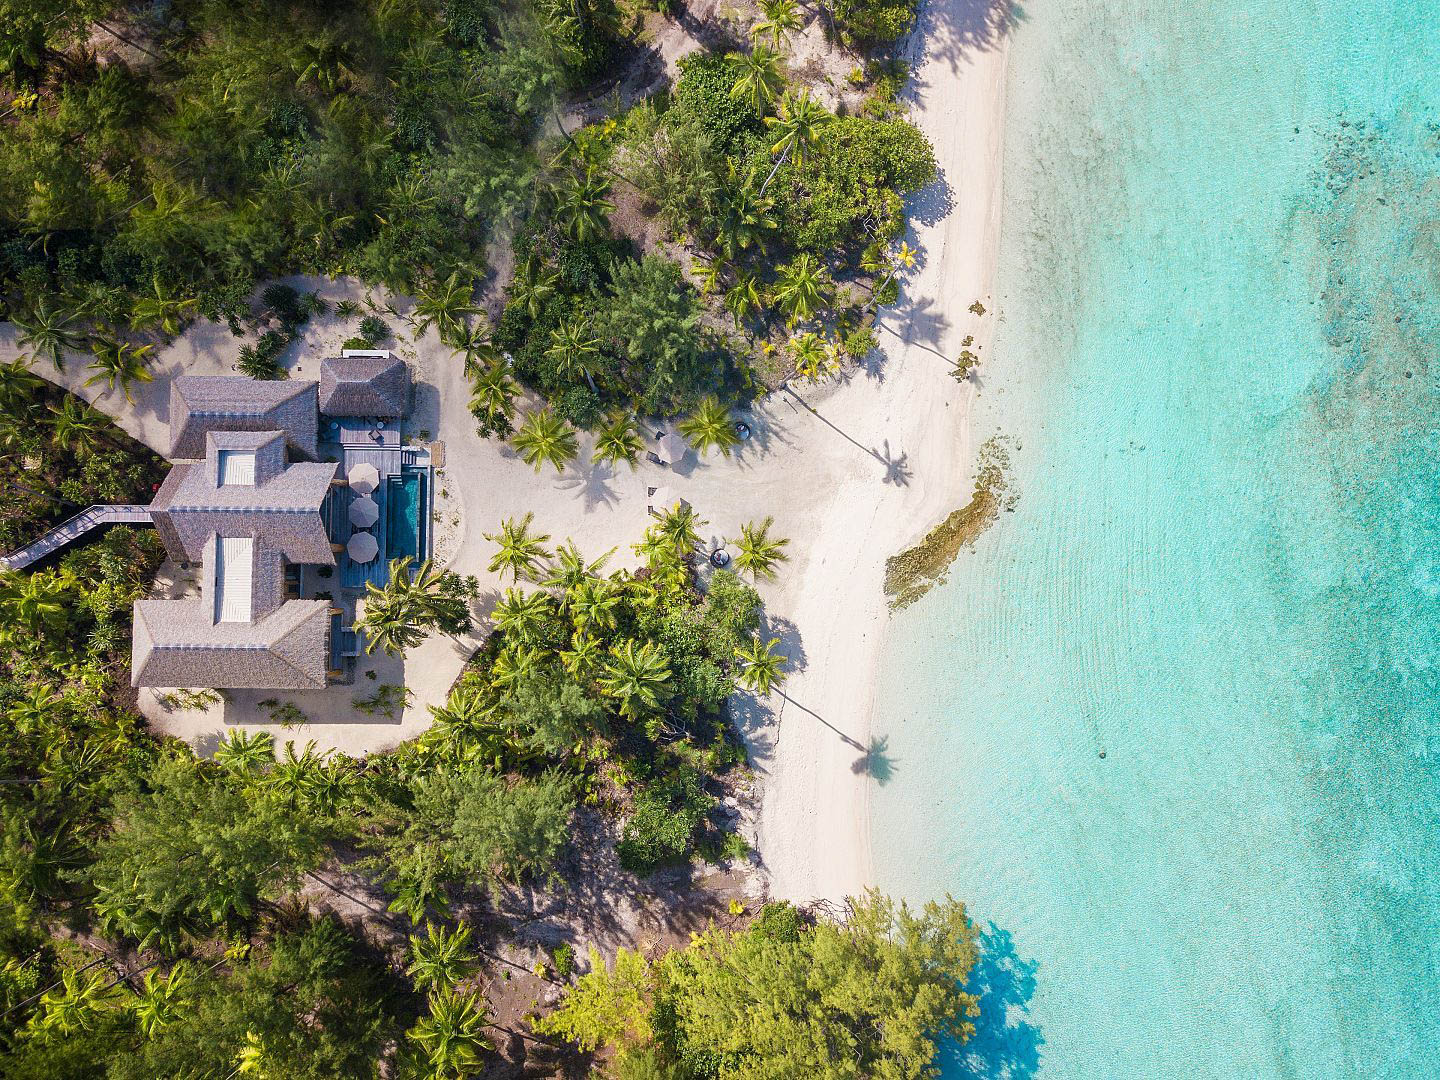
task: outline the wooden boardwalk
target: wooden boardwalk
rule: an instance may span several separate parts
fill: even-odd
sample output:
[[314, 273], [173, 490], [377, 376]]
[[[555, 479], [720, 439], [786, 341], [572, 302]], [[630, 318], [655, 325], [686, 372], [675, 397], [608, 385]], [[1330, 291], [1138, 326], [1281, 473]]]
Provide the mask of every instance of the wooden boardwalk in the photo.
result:
[[112, 505], [93, 505], [50, 530], [34, 542], [6, 556], [0, 556], [0, 567], [13, 570], [23, 569], [59, 549], [73, 542], [97, 527], [112, 524], [153, 524], [149, 506], [130, 504]]

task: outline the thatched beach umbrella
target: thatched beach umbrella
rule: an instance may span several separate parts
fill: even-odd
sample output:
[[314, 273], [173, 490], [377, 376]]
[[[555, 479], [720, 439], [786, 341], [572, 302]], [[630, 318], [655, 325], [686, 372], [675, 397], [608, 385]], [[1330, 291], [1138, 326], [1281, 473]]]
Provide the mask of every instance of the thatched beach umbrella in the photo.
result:
[[367, 494], [375, 490], [379, 482], [379, 473], [375, 465], [363, 461], [351, 467], [347, 475], [347, 480], [350, 487], [363, 494]]
[[355, 499], [350, 503], [348, 514], [350, 522], [355, 526], [366, 528], [374, 525], [378, 520], [379, 512], [378, 505], [373, 497], [366, 495]]
[[347, 553], [354, 562], [363, 564], [372, 561], [378, 554], [378, 542], [373, 534], [366, 532], [357, 532], [350, 537], [347, 546]]
[[660, 440], [661, 451], [666, 460], [672, 465], [679, 462], [690, 449], [688, 442], [677, 431], [671, 430], [662, 436]]

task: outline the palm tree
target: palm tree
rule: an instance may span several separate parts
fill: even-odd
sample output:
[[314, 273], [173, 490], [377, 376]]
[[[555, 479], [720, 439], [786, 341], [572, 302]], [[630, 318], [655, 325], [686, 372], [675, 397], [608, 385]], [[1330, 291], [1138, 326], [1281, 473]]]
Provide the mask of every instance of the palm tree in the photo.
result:
[[891, 282], [903, 270], [910, 270], [915, 266], [918, 253], [903, 240], [890, 258], [879, 260], [872, 273], [882, 269], [886, 271], [884, 278], [870, 288], [870, 297], [873, 304], [877, 296], [882, 295]]
[[741, 272], [724, 299], [724, 305], [734, 318], [737, 326], [741, 325], [746, 317], [759, 311], [764, 306], [764, 295], [759, 277], [755, 273]]
[[468, 318], [482, 310], [473, 303], [474, 281], [468, 279], [462, 282], [459, 270], [451, 273], [445, 281], [424, 290], [417, 299], [411, 320], [415, 339], [419, 339], [430, 326], [436, 327], [442, 342], [454, 344], [466, 328]]
[[419, 1019], [406, 1035], [422, 1049], [436, 1080], [465, 1077], [480, 1062], [482, 1052], [493, 1048], [482, 1033], [489, 1021], [482, 998], [474, 995], [462, 995], [449, 988], [437, 988], [429, 994], [429, 1014]]
[[553, 615], [552, 598], [547, 593], [536, 591], [524, 592], [512, 587], [494, 608], [492, 618], [497, 628], [511, 638], [526, 644], [537, 644], [547, 623]]
[[491, 367], [504, 364], [504, 357], [501, 349], [495, 345], [490, 336], [489, 329], [483, 322], [475, 325], [462, 325], [451, 344], [463, 357], [463, 370], [466, 376], [474, 379]]
[[778, 637], [762, 643], [756, 636], [748, 645], [737, 649], [736, 656], [741, 665], [738, 675], [739, 681], [748, 688], [762, 696], [768, 695], [773, 687], [785, 681], [785, 658], [774, 649], [779, 643]]
[[609, 230], [608, 213], [614, 205], [605, 198], [610, 189], [610, 182], [606, 177], [588, 164], [583, 173], [571, 175], [559, 193], [557, 208], [571, 236], [582, 244], [602, 237]]
[[537, 318], [548, 300], [555, 294], [559, 278], [558, 272], [548, 268], [538, 252], [532, 251], [518, 269], [513, 278], [510, 288], [511, 300], [523, 305], [531, 318]]
[[827, 303], [832, 291], [828, 273], [813, 254], [803, 252], [781, 267], [773, 292], [774, 297], [781, 309], [786, 313], [790, 325], [812, 317]]
[[291, 61], [292, 68], [296, 73], [296, 87], [302, 87], [313, 82], [319, 89], [328, 93], [336, 93], [353, 74], [352, 59], [348, 47], [328, 33], [321, 37], [301, 44], [296, 51]]
[[708, 295], [723, 287], [724, 278], [730, 267], [729, 262], [723, 258], [702, 257], [692, 262], [692, 271], [700, 281], [700, 291], [702, 295]]
[[562, 666], [574, 678], [588, 681], [602, 668], [605, 654], [604, 647], [599, 638], [576, 629], [572, 636], [570, 647], [560, 651], [559, 656]]
[[131, 310], [131, 328], [137, 330], [145, 327], [159, 326], [163, 333], [172, 337], [178, 334], [185, 320], [199, 302], [195, 298], [182, 299], [173, 294], [169, 289], [162, 287], [159, 276], [155, 274], [152, 278], [152, 292], [136, 299]]
[[613, 649], [598, 681], [601, 688], [618, 701], [621, 714], [633, 720], [660, 708], [660, 695], [672, 675], [668, 663], [658, 644], [653, 641], [647, 641], [637, 647], [635, 639], [627, 639]]
[[569, 591], [566, 600], [572, 619], [579, 631], [586, 632], [593, 628], [602, 631], [613, 631], [617, 624], [622, 594], [613, 582], [599, 578], [581, 582]]
[[796, 0], [761, 0], [760, 6], [765, 18], [751, 29], [750, 34], [756, 39], [768, 35], [777, 48], [784, 37], [803, 26]]
[[588, 561], [573, 540], [569, 540], [556, 551], [556, 562], [542, 583], [545, 587], [562, 590], [561, 607], [567, 606], [570, 592], [589, 581], [598, 578], [613, 553], [613, 548], [594, 561]]
[[633, 472], [636, 467], [639, 455], [644, 447], [636, 421], [629, 414], [620, 414], [608, 421], [599, 431], [592, 455], [592, 461], [597, 464], [617, 465], [622, 461], [628, 463]]
[[472, 931], [463, 925], [451, 933], [442, 926], [437, 927], [427, 919], [425, 936], [410, 935], [408, 953], [410, 961], [405, 970], [412, 978], [417, 988], [450, 988], [473, 972], [476, 966], [476, 958], [467, 948]]
[[678, 556], [688, 555], [698, 547], [701, 541], [699, 529], [709, 523], [702, 519], [690, 504], [681, 501], [662, 512], [660, 519], [654, 527], [658, 535], [671, 552]]
[[117, 993], [106, 974], [98, 971], [80, 972], [66, 969], [62, 973], [60, 985], [46, 991], [29, 1023], [30, 1030], [43, 1036], [64, 1038], [98, 1026], [103, 1016], [118, 1004]]
[[762, 45], [756, 45], [750, 53], [733, 53], [726, 60], [737, 80], [730, 91], [730, 97], [737, 100], [748, 100], [755, 112], [762, 115], [784, 88], [785, 80], [781, 67], [781, 59], [778, 53]]
[[60, 308], [43, 297], [31, 308], [16, 315], [14, 320], [21, 333], [18, 339], [18, 345], [37, 355], [44, 354], [51, 358], [57, 371], [64, 370], [64, 351], [82, 349], [84, 340], [78, 328], [80, 318], [77, 313]]
[[808, 380], [817, 381], [831, 373], [831, 354], [827, 351], [824, 338], [813, 332], [806, 332], [791, 339], [790, 345], [795, 361], [797, 375]]
[[265, 768], [273, 765], [275, 760], [273, 736], [268, 732], [262, 731], [248, 733], [243, 729], [236, 728], [221, 739], [214, 753], [214, 760], [229, 772], [253, 776]]
[[8, 570], [0, 572], [0, 641], [11, 642], [23, 638], [31, 638], [46, 631], [63, 629], [69, 623], [71, 608], [71, 592], [75, 585], [75, 577], [63, 569], [55, 572], [35, 572], [26, 574]]
[[740, 538], [733, 541], [738, 549], [736, 563], [739, 568], [748, 571], [755, 580], [775, 578], [777, 565], [789, 559], [783, 550], [789, 543], [788, 538], [770, 538], [769, 531], [773, 524], [773, 517], [767, 517], [763, 522], [757, 523], [752, 522], [742, 525]]
[[46, 381], [31, 370], [29, 358], [18, 356], [12, 361], [0, 364], [0, 409], [10, 413], [16, 412], [29, 405], [46, 385]]
[[79, 398], [67, 395], [59, 405], [51, 405], [49, 409], [51, 413], [50, 424], [52, 441], [62, 449], [86, 458], [94, 453], [100, 445], [109, 443], [105, 436], [106, 417]]
[[782, 164], [792, 156], [797, 166], [802, 165], [807, 148], [816, 140], [821, 128], [834, 118], [808, 91], [790, 91], [782, 98], [778, 117], [764, 117], [765, 124], [773, 128], [778, 137], [771, 147], [771, 154], [779, 156], [760, 191], [762, 196]]
[[484, 534], [486, 539], [496, 543], [500, 548], [490, 562], [488, 568], [490, 572], [499, 574], [502, 580], [507, 572], [511, 574], [513, 581], [525, 580], [538, 581], [543, 562], [552, 556], [543, 544], [550, 539], [549, 533], [533, 537], [529, 531], [534, 512], [528, 512], [518, 523], [512, 518], [502, 520], [499, 534]]
[[550, 345], [545, 354], [555, 365], [556, 372], [561, 378], [569, 380], [576, 374], [582, 375], [592, 391], [596, 391], [592, 373], [593, 362], [600, 354], [600, 339], [592, 333], [587, 319], [579, 314], [565, 320], [551, 331]]
[[753, 245], [764, 251], [764, 234], [776, 228], [776, 222], [770, 211], [774, 203], [756, 191], [756, 170], [752, 167], [742, 173], [731, 163], [729, 181], [721, 198], [720, 212], [715, 223], [717, 231], [715, 243], [727, 258], [735, 258]]
[[147, 356], [153, 349], [153, 345], [135, 346], [110, 337], [92, 337], [90, 344], [94, 357], [88, 368], [96, 373], [84, 382], [88, 386], [103, 382], [112, 391], [119, 385], [127, 402], [133, 404], [132, 384], [138, 382], [150, 383], [154, 377], [146, 363]]
[[435, 569], [431, 560], [425, 560], [411, 573], [411, 558], [391, 559], [389, 566], [389, 579], [382, 588], [367, 582], [364, 616], [355, 623], [355, 628], [366, 635], [365, 652], [370, 655], [378, 646], [391, 655], [401, 654], [420, 644], [430, 629], [437, 628], [452, 632], [468, 627], [468, 607], [465, 598], [446, 588], [446, 575]]
[[708, 455], [708, 450], [712, 447], [718, 448], [724, 456], [729, 457], [732, 447], [739, 443], [740, 439], [731, 422], [728, 409], [714, 395], [704, 397], [690, 417], [679, 422], [677, 426], [680, 433], [704, 455]]
[[474, 378], [469, 407], [472, 413], [490, 430], [504, 434], [509, 432], [514, 400], [519, 388], [503, 363], [492, 363]]
[[130, 1007], [141, 1033], [148, 1039], [153, 1039], [161, 1029], [177, 1020], [182, 1014], [182, 1000], [190, 982], [188, 965], [182, 960], [174, 965], [167, 976], [153, 970], [146, 972], [140, 992]]
[[566, 422], [554, 415], [550, 407], [530, 413], [512, 440], [512, 444], [526, 462], [539, 472], [544, 464], [550, 464], [559, 472], [563, 472], [566, 463], [575, 457], [578, 449], [575, 433]]

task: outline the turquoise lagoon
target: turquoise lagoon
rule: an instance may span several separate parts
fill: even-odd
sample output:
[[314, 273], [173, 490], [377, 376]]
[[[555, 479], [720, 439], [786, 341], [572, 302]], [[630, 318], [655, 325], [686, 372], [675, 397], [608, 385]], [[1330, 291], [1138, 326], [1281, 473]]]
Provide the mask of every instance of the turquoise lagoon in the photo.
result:
[[1035, 1], [1013, 32], [997, 341], [984, 369], [978, 433], [1008, 438], [1016, 505], [958, 562], [947, 583], [893, 620], [875, 726], [890, 768], [873, 796], [877, 884], [917, 900], [949, 892], [968, 901], [986, 939], [976, 986], [988, 994], [977, 1040], [945, 1058], [946, 1077], [1440, 1077], [1440, 2]]

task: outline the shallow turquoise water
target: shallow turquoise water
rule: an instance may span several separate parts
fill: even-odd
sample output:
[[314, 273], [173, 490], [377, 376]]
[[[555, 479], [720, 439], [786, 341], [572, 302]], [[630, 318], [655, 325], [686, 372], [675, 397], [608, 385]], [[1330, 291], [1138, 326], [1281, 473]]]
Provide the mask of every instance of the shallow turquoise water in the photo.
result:
[[946, 1077], [1440, 1077], [1440, 201], [1440, 3], [1111, 2], [1030, 5], [1013, 40], [998, 338], [985, 370], [978, 425], [1008, 438], [1017, 504], [958, 564], [949, 582], [895, 619], [877, 716], [892, 775], [875, 793], [873, 830], [878, 883], [915, 898], [953, 891], [987, 928], [982, 1033], [969, 1050], [947, 1058]]

